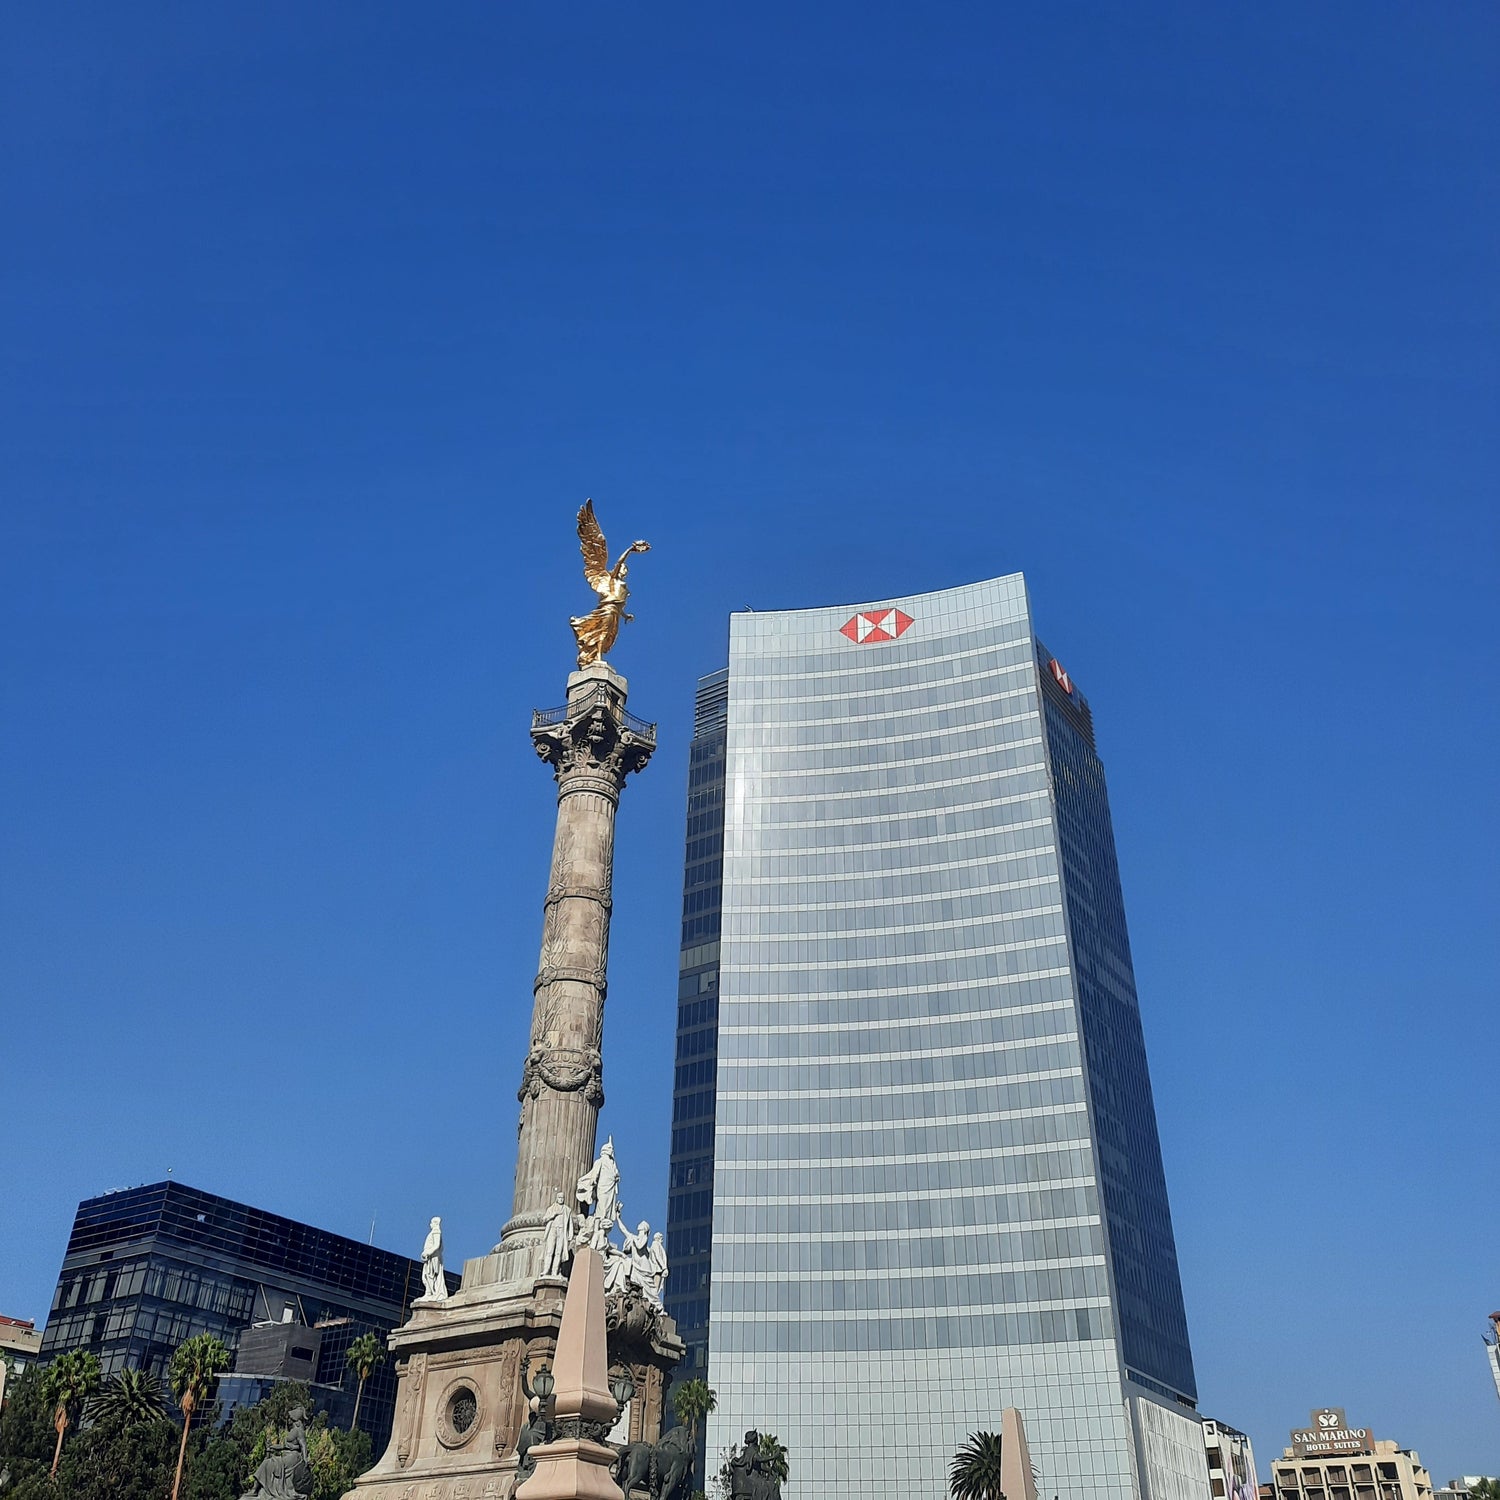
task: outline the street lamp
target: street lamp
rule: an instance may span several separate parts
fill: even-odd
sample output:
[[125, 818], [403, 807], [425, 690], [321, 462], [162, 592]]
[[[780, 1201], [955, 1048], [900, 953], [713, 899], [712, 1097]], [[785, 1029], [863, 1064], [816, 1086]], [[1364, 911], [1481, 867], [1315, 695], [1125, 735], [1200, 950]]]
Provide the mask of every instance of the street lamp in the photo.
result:
[[555, 1379], [549, 1366], [544, 1365], [538, 1369], [532, 1381], [532, 1387], [541, 1402], [544, 1406], [552, 1395], [555, 1388]]
[[633, 1378], [628, 1368], [622, 1367], [611, 1376], [610, 1388], [617, 1405], [622, 1412], [634, 1396], [636, 1389]]

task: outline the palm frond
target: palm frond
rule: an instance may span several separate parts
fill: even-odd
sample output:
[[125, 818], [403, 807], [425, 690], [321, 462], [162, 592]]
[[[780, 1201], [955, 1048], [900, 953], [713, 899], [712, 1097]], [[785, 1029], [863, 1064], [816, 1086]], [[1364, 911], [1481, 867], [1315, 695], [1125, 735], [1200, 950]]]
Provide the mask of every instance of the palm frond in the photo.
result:
[[955, 1456], [950, 1467], [950, 1491], [955, 1500], [1005, 1500], [1001, 1487], [1001, 1438], [997, 1433], [974, 1433]]
[[94, 1419], [118, 1421], [129, 1428], [165, 1420], [166, 1397], [161, 1382], [148, 1372], [127, 1367], [112, 1376], [89, 1404]]

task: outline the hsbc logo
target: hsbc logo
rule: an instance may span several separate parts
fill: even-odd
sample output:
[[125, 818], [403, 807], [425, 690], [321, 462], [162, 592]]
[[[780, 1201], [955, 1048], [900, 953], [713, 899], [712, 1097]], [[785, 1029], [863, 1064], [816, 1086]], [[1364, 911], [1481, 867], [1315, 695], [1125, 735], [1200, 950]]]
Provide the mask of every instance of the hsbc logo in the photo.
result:
[[892, 608], [856, 614], [840, 628], [840, 633], [856, 644], [862, 644], [891, 641], [899, 637], [914, 623], [913, 618], [899, 609]]
[[1073, 685], [1067, 672], [1054, 657], [1049, 662], [1049, 668], [1055, 680], [1067, 694], [1071, 695], [1074, 691]]

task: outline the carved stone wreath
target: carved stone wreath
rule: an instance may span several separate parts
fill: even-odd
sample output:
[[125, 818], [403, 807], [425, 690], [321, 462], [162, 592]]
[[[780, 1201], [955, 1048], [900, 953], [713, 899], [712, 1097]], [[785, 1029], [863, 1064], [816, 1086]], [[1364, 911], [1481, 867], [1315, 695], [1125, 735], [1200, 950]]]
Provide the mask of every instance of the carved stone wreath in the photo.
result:
[[583, 1090], [591, 1103], [603, 1105], [602, 1058], [598, 1051], [581, 1052], [560, 1050], [549, 1052], [538, 1049], [527, 1056], [523, 1069], [523, 1077], [518, 1093], [518, 1100], [540, 1097], [542, 1084], [555, 1091], [568, 1092]]
[[459, 1448], [471, 1441], [481, 1426], [483, 1402], [478, 1388], [468, 1378], [460, 1378], [451, 1382], [444, 1390], [438, 1402], [436, 1428], [439, 1441], [447, 1448]]

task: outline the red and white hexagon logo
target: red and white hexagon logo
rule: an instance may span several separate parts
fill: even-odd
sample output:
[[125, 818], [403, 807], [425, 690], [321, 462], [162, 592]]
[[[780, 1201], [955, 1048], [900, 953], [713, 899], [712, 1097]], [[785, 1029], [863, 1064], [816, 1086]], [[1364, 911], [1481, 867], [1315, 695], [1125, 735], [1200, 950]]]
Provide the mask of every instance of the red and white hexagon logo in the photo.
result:
[[913, 618], [899, 609], [893, 608], [857, 614], [840, 627], [840, 633], [857, 644], [891, 641], [902, 635], [913, 623]]

